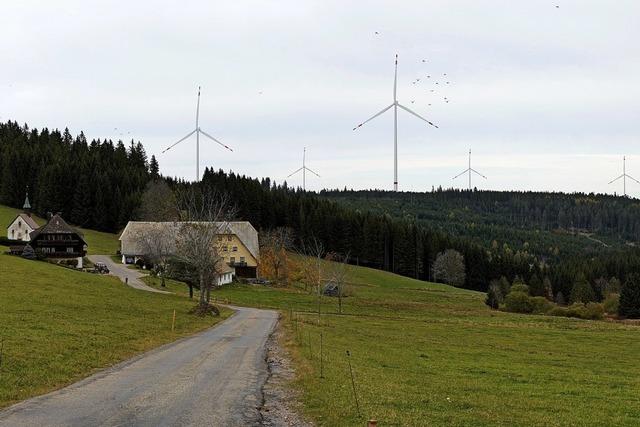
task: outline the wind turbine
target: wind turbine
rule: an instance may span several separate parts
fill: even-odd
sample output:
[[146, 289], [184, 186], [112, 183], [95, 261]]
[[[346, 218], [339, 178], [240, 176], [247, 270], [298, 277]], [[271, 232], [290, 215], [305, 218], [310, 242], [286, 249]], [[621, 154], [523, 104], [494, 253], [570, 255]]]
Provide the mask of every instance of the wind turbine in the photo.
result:
[[303, 160], [302, 167], [295, 171], [286, 177], [288, 178], [296, 174], [301, 171], [302, 171], [303, 177], [303, 191], [306, 191], [306, 171], [308, 171], [319, 177], [321, 176], [312, 170], [306, 167], [306, 147], [304, 147], [303, 150]]
[[471, 181], [472, 173], [474, 173], [484, 178], [485, 179], [487, 179], [487, 177], [475, 170], [471, 167], [471, 150], [469, 150], [469, 152], [468, 169], [465, 170], [453, 178], [454, 180], [459, 177], [466, 173], [468, 173], [468, 181], [469, 191], [470, 189], [471, 191], [472, 187]]
[[355, 131], [366, 123], [385, 113], [388, 109], [394, 108], [394, 191], [398, 191], [398, 177], [397, 154], [397, 119], [398, 107], [424, 121], [430, 125], [439, 128], [436, 125], [419, 115], [415, 112], [399, 103], [397, 99], [397, 74], [398, 56], [396, 53], [395, 62], [394, 84], [393, 89], [393, 103], [382, 110], [370, 118], [361, 123], [353, 129]]
[[201, 89], [199, 85], [198, 90], [198, 94], [196, 114], [196, 125], [195, 129], [179, 140], [161, 152], [164, 153], [163, 154], [182, 142], [191, 136], [195, 133], [196, 135], [196, 181], [200, 181], [199, 164], [199, 148], [200, 134], [212, 140], [226, 149], [230, 151], [234, 151], [231, 148], [219, 141], [215, 138], [208, 134], [199, 127], [199, 116], [200, 94]]
[[636, 183], [640, 183], [638, 180], [627, 174], [626, 173], [626, 156], [623, 156], [623, 174], [608, 183], [610, 184], [622, 178], [623, 180], [623, 191], [625, 198], [626, 196], [626, 179], [628, 178], [636, 182]]

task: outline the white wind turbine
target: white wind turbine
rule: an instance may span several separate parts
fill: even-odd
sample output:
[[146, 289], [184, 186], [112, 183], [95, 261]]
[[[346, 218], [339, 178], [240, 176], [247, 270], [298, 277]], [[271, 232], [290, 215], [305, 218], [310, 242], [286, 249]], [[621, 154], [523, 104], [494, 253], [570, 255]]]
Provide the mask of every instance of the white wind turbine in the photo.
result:
[[472, 173], [474, 173], [480, 176], [485, 179], [487, 179], [487, 177], [482, 174], [471, 167], [471, 150], [469, 150], [468, 169], [465, 170], [453, 178], [454, 180], [459, 177], [465, 174], [466, 173], [468, 173], [468, 187], [470, 191], [472, 187], [471, 181]]
[[626, 179], [628, 178], [636, 182], [636, 183], [640, 183], [638, 180], [627, 174], [626, 173], [626, 156], [623, 156], [623, 174], [608, 183], [611, 184], [620, 179], [624, 180], [623, 181], [623, 193], [626, 198]]
[[303, 160], [302, 167], [298, 169], [286, 177], [288, 178], [296, 174], [301, 171], [302, 171], [303, 177], [303, 191], [306, 191], [306, 171], [308, 171], [319, 177], [320, 177], [320, 175], [312, 170], [306, 167], [306, 147], [304, 147], [303, 150]]
[[179, 140], [161, 152], [164, 153], [163, 154], [169, 150], [185, 140], [191, 136], [195, 133], [196, 135], [196, 181], [200, 181], [199, 164], [199, 146], [200, 134], [201, 134], [212, 140], [220, 145], [229, 151], [233, 151], [231, 148], [219, 141], [215, 138], [203, 131], [199, 126], [199, 115], [200, 93], [200, 85], [198, 88], [198, 94], [196, 114], [196, 125], [195, 129]]
[[431, 125], [437, 128], [439, 127], [416, 113], [407, 107], [400, 104], [397, 99], [397, 72], [398, 56], [396, 53], [395, 64], [394, 82], [393, 93], [393, 103], [382, 110], [370, 118], [361, 123], [353, 129], [355, 131], [366, 123], [385, 113], [388, 109], [394, 108], [394, 191], [398, 190], [397, 143], [397, 117], [398, 107], [404, 110]]

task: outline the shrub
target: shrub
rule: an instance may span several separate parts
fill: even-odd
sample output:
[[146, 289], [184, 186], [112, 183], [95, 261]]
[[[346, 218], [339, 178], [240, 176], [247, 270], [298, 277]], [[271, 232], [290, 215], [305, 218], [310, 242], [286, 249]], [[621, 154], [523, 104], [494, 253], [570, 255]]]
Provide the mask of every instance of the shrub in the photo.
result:
[[504, 298], [509, 292], [511, 287], [511, 284], [507, 278], [503, 275], [499, 280], [498, 282], [500, 289], [501, 292]]
[[433, 266], [433, 271], [435, 279], [454, 286], [462, 286], [465, 282], [465, 264], [463, 255], [452, 249], [448, 249], [440, 253], [437, 256]]
[[568, 317], [567, 314], [568, 310], [566, 307], [558, 306], [551, 306], [553, 307], [549, 310], [548, 310], [546, 314], [552, 316], [564, 317]]
[[615, 293], [611, 293], [613, 294], [609, 294], [603, 303], [603, 307], [605, 312], [611, 314], [617, 314], [619, 309], [619, 294]]
[[524, 293], [528, 295], [529, 293], [529, 288], [526, 284], [519, 282], [514, 282], [510, 289], [510, 292], [519, 292]]
[[492, 282], [489, 287], [485, 301], [485, 304], [494, 309], [498, 309], [503, 302], [504, 298], [502, 293], [500, 287], [499, 283], [494, 283]]
[[632, 318], [640, 318], [640, 277], [636, 274], [630, 274], [625, 281], [620, 292], [619, 305], [619, 314], [622, 316]]
[[580, 303], [575, 303], [568, 307], [564, 307], [556, 306], [547, 311], [547, 315], [555, 316], [575, 318], [595, 320], [602, 319], [604, 314], [604, 309], [602, 304], [596, 303], [589, 303], [585, 305]]
[[543, 296], [545, 293], [544, 285], [542, 281], [540, 279], [537, 274], [534, 273], [529, 280], [529, 291], [532, 296]]
[[532, 313], [533, 309], [533, 305], [531, 299], [527, 293], [519, 291], [514, 291], [513, 288], [518, 285], [514, 285], [511, 292], [506, 296], [505, 301], [505, 308], [507, 311], [519, 313]]
[[549, 302], [545, 297], [541, 296], [534, 297], [529, 297], [532, 309], [532, 313], [539, 314], [544, 314], [550, 310], [553, 306], [553, 303]]
[[570, 298], [571, 303], [585, 303], [596, 301], [597, 297], [592, 287], [589, 283], [584, 277], [580, 277], [575, 282], [571, 291]]
[[603, 304], [591, 302], [586, 304], [584, 312], [585, 312], [585, 319], [598, 320], [602, 319], [604, 316], [604, 309]]
[[585, 314], [585, 309], [584, 304], [580, 303], [574, 303], [567, 307], [567, 317], [580, 318], [584, 318]]

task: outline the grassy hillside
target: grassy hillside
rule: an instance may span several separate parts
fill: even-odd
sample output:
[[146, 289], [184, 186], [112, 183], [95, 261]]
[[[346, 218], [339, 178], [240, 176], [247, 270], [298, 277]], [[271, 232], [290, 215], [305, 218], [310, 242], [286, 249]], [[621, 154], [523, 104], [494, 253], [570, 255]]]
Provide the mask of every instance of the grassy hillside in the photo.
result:
[[[286, 290], [247, 286], [226, 287], [214, 295], [237, 304], [280, 309], [284, 316], [283, 324], [300, 374], [295, 385], [301, 389], [307, 413], [321, 425], [363, 425], [366, 418], [377, 418], [380, 425], [513, 426], [565, 426], [640, 425], [640, 366], [637, 362], [640, 346], [638, 327], [611, 323], [512, 314], [492, 311], [483, 304], [484, 294], [414, 280], [375, 270], [352, 267], [354, 295], [345, 299], [343, 315], [337, 315], [337, 299], [323, 296], [321, 323], [318, 327], [317, 298], [297, 288]], [[357, 416], [346, 354], [350, 350], [361, 414]], [[320, 378], [320, 333], [323, 333], [324, 379]]]
[[[84, 235], [84, 237], [88, 245], [88, 254], [115, 254], [119, 247], [118, 236], [115, 234], [101, 232], [87, 229], [79, 228], [79, 229]], [[12, 208], [6, 206], [0, 205], [0, 226], [3, 226], [0, 230], [1, 235], [6, 236], [6, 228], [17, 215], [22, 212], [21, 210]], [[40, 225], [44, 225], [47, 221], [41, 217], [34, 216], [35, 221]]]
[[[14, 402], [61, 387], [136, 354], [215, 324], [219, 319], [193, 317], [186, 312], [193, 307], [194, 303], [180, 296], [156, 294], [135, 290], [124, 285], [116, 278], [82, 273], [45, 263], [2, 254], [0, 258], [0, 339], [3, 343], [2, 363], [0, 367], [0, 408]], [[175, 332], [171, 331], [173, 309], [177, 311]], [[223, 318], [231, 314], [224, 310]], [[1, 254], [6, 248], [0, 247]]]

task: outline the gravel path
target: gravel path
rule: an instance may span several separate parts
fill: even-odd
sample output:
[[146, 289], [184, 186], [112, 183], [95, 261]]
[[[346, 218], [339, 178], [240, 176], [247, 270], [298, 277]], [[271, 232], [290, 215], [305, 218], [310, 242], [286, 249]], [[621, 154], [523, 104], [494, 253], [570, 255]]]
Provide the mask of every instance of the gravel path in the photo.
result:
[[119, 277], [122, 281], [122, 282], [127, 284], [133, 288], [146, 291], [160, 293], [170, 293], [152, 288], [139, 279], [147, 275], [136, 269], [132, 269], [123, 264], [117, 263], [111, 259], [111, 257], [107, 255], [91, 255], [87, 257], [94, 263], [101, 262], [107, 265], [110, 271], [110, 274]]
[[25, 401], [0, 412], [0, 426], [165, 426], [244, 426], [259, 425], [263, 422], [260, 410], [263, 398], [262, 388], [268, 375], [265, 345], [277, 322], [278, 315], [275, 311], [232, 307], [237, 311], [231, 318], [206, 331], [159, 348], [106, 370], [61, 390]]

